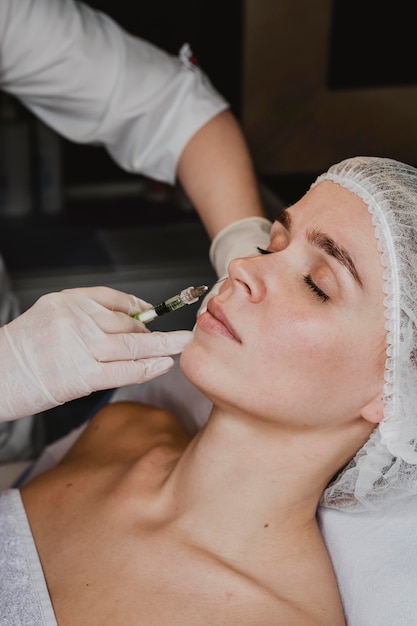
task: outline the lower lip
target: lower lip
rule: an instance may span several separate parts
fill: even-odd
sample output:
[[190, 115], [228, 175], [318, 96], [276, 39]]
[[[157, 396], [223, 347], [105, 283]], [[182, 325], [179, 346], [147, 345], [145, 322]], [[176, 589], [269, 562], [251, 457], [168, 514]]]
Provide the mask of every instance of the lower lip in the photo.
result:
[[221, 321], [216, 318], [210, 313], [206, 311], [197, 317], [197, 326], [206, 332], [216, 334], [231, 339], [236, 342], [238, 341], [236, 338]]

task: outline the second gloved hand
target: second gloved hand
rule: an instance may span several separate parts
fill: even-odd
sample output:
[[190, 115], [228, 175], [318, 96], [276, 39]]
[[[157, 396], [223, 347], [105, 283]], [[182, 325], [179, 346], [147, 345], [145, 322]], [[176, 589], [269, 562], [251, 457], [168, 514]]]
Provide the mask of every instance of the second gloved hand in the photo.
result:
[[71, 400], [88, 395], [92, 392], [147, 381], [164, 373], [172, 367], [174, 361], [168, 355], [179, 354], [192, 337], [190, 331], [152, 332], [130, 315], [149, 307], [147, 303], [134, 296], [106, 287], [67, 290], [42, 296], [33, 306], [20, 316], [0, 329], [0, 422], [40, 412]]
[[[270, 233], [272, 222], [268, 219], [261, 217], [250, 217], [234, 222], [220, 231], [213, 240], [210, 247], [210, 260], [215, 271], [219, 279], [227, 277], [229, 264], [234, 258], [254, 256], [258, 254], [257, 246], [264, 247], [268, 247], [270, 240]], [[222, 282], [218, 282], [212, 288], [203, 300], [198, 310], [198, 314], [202, 313], [206, 308], [208, 300], [220, 290]]]

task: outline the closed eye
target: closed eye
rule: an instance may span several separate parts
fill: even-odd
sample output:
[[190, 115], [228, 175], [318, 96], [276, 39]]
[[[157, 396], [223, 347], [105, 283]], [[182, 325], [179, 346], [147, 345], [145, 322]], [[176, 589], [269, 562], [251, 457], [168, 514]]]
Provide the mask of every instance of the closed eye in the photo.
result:
[[303, 277], [304, 281], [308, 286], [321, 301], [326, 302], [330, 299], [328, 295], [321, 289], [319, 288], [313, 280], [311, 276], [312, 275], [306, 275]]

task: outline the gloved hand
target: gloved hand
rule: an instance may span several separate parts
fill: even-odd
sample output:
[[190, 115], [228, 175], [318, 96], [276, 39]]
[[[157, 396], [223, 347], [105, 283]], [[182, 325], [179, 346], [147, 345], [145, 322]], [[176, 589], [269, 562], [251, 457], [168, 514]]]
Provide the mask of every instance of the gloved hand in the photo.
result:
[[[227, 277], [229, 264], [234, 258], [254, 256], [258, 254], [257, 246], [266, 247], [269, 243], [269, 236], [272, 223], [270, 220], [260, 217], [249, 217], [232, 223], [219, 232], [214, 238], [211, 244], [209, 253], [211, 262], [219, 279]], [[206, 310], [208, 300], [219, 292], [222, 282], [218, 282], [211, 289], [202, 301], [197, 314], [200, 314]]]
[[147, 381], [168, 371], [173, 366], [173, 359], [166, 355], [179, 354], [192, 337], [191, 331], [151, 332], [140, 322], [129, 316], [150, 306], [146, 302], [134, 296], [106, 287], [89, 288], [67, 290], [42, 296], [31, 308], [14, 320], [0, 329], [0, 422], [40, 412], [71, 400], [88, 395], [92, 392]]

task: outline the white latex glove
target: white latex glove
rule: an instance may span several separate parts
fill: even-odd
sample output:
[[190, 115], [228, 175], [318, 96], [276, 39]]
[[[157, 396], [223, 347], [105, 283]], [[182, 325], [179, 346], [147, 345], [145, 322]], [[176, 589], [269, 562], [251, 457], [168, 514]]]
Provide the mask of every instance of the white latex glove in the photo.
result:
[[[211, 262], [219, 279], [227, 277], [229, 264], [234, 258], [254, 256], [258, 254], [257, 246], [264, 247], [269, 245], [272, 222], [266, 218], [258, 217], [249, 217], [232, 223], [219, 232], [214, 238], [211, 244], [209, 253]], [[199, 308], [197, 315], [206, 310], [208, 300], [219, 292], [222, 282], [217, 282], [204, 298]]]
[[166, 355], [179, 354], [192, 337], [191, 331], [151, 332], [140, 322], [129, 315], [150, 307], [148, 303], [134, 296], [106, 287], [67, 290], [42, 296], [31, 308], [14, 320], [0, 329], [0, 421], [10, 420], [42, 411], [97, 391], [147, 381], [168, 371], [173, 366], [173, 359]]

